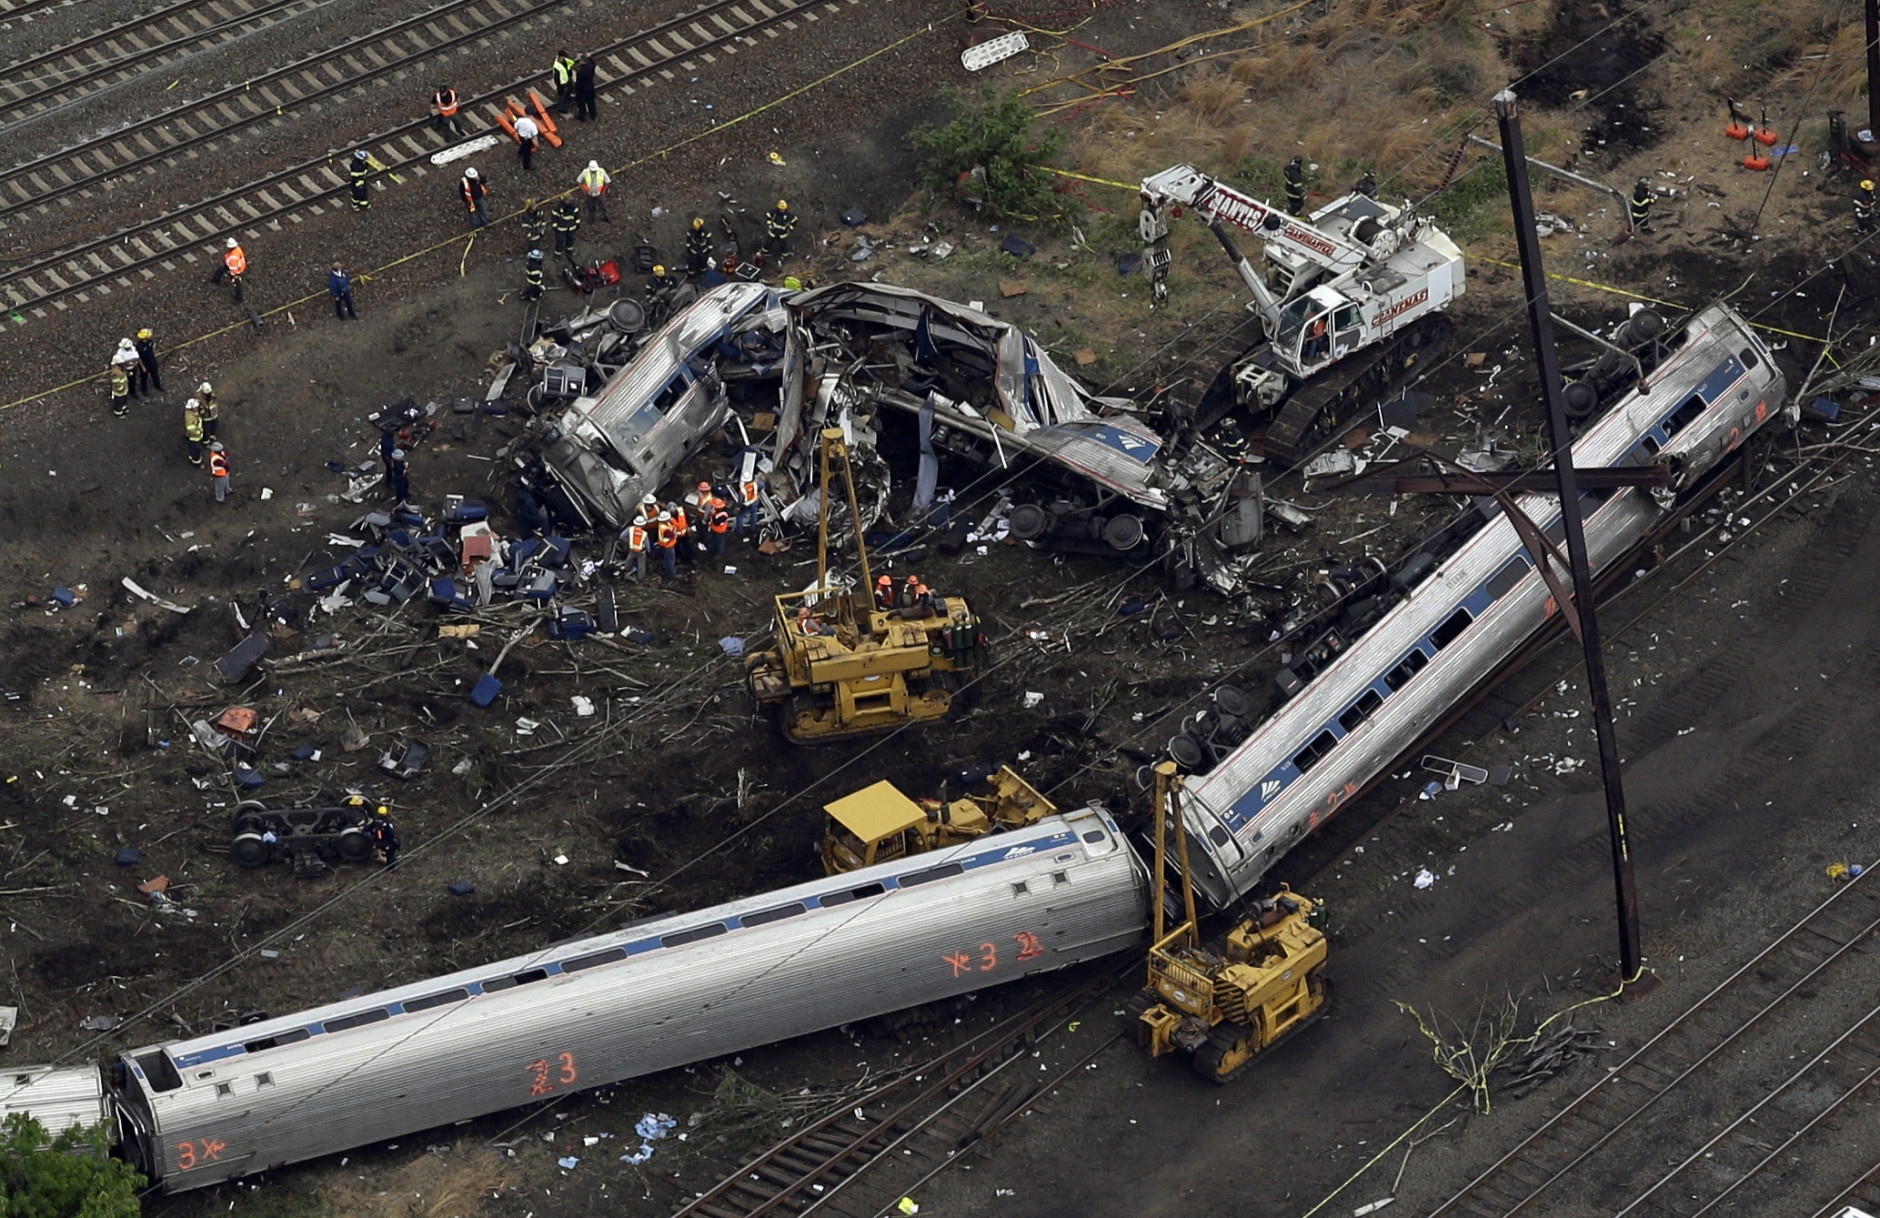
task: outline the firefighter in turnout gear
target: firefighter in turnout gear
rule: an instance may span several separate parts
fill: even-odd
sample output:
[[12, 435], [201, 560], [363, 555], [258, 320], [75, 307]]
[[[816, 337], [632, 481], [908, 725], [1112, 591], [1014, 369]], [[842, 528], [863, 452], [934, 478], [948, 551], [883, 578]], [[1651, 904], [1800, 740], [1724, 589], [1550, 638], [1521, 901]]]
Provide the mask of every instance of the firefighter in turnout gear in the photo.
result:
[[1295, 217], [1302, 215], [1306, 200], [1303, 157], [1293, 156], [1284, 169], [1285, 190], [1288, 214]]
[[686, 234], [684, 247], [687, 274], [695, 278], [702, 275], [709, 264], [713, 246], [712, 238], [705, 225], [703, 217], [693, 216]]
[[525, 266], [525, 288], [522, 297], [527, 301], [533, 302], [541, 299], [545, 291], [543, 263], [544, 255], [540, 249], [530, 249]]
[[1857, 224], [1857, 231], [1862, 234], [1872, 234], [1875, 230], [1875, 182], [1870, 179], [1864, 179], [1859, 184], [1859, 192], [1854, 198], [1854, 213]]
[[576, 235], [581, 223], [581, 207], [573, 198], [564, 198], [555, 205], [552, 221], [555, 238], [554, 253], [559, 256], [565, 256], [573, 261]]
[[185, 402], [183, 417], [189, 460], [192, 465], [201, 467], [203, 460], [204, 429], [200, 414], [200, 404], [198, 399], [192, 398]]
[[133, 371], [136, 366], [136, 354], [131, 338], [122, 339], [110, 365], [110, 402], [114, 415], [125, 418], [129, 413]]
[[764, 243], [757, 260], [759, 267], [763, 266], [768, 256], [774, 256], [779, 263], [789, 255], [789, 238], [797, 223], [797, 218], [791, 211], [787, 200], [780, 199], [774, 208], [766, 214], [766, 233]]
[[372, 169], [368, 152], [363, 149], [355, 150], [349, 168], [350, 190], [352, 208], [356, 211], [369, 209], [371, 205], [368, 180]]
[[533, 199], [525, 199], [521, 221], [525, 250], [536, 251], [546, 244], [549, 226], [548, 216]]
[[196, 396], [199, 406], [199, 411], [206, 435], [210, 439], [216, 439], [219, 423], [219, 406], [217, 396], [212, 384], [205, 380], [199, 384]]
[[671, 275], [663, 265], [655, 265], [646, 286], [646, 303], [645, 307], [649, 325], [659, 325], [669, 316], [678, 284], [677, 278]]
[[1628, 201], [1628, 214], [1630, 223], [1633, 229], [1641, 232], [1650, 231], [1650, 222], [1651, 208], [1655, 200], [1648, 181], [1642, 177], [1637, 182], [1633, 193]]
[[434, 90], [432, 103], [433, 127], [441, 134], [454, 138], [460, 138], [464, 132], [458, 118], [459, 102], [455, 89], [440, 84]]

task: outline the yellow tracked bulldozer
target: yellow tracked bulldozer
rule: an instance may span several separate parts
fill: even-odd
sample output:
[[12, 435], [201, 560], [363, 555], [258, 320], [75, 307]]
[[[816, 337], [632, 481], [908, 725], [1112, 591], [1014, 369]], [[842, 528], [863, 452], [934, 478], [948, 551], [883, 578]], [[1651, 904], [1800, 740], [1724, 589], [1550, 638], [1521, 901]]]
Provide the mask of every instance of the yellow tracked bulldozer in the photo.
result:
[[[793, 744], [817, 744], [941, 719], [953, 712], [984, 651], [979, 624], [962, 597], [932, 597], [932, 604], [877, 608], [847, 445], [840, 427], [822, 431], [818, 579], [809, 590], [776, 596], [775, 647], [746, 657], [747, 682], [758, 703], [774, 708], [781, 734]], [[829, 530], [834, 472], [839, 469], [854, 532], [861, 584], [853, 592], [831, 582], [829, 570]]]
[[824, 805], [829, 821], [821, 853], [826, 873], [831, 875], [971, 840], [998, 828], [1020, 827], [1056, 813], [1058, 808], [1009, 767], [1001, 767], [982, 787], [959, 799], [912, 799], [885, 780]]
[[[1188, 861], [1187, 835], [1179, 810], [1180, 779], [1174, 762], [1162, 761], [1155, 769], [1154, 937], [1149, 953], [1147, 985], [1129, 1007], [1139, 1043], [1157, 1057], [1180, 1050], [1188, 1052], [1197, 1073], [1224, 1084], [1258, 1053], [1299, 1029], [1322, 1012], [1328, 995], [1323, 905], [1285, 889], [1257, 906], [1254, 914], [1230, 931], [1220, 953], [1202, 948]], [[1167, 931], [1167, 849], [1171, 830], [1179, 853], [1184, 921]]]

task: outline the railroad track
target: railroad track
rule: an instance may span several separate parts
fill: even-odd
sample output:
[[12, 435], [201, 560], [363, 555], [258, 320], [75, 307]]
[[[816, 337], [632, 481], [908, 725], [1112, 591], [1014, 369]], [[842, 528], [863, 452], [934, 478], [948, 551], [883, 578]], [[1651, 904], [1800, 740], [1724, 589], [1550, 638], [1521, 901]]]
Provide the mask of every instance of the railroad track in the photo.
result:
[[0, 102], [15, 123], [211, 47], [316, 9], [327, 0], [175, 0], [169, 5], [49, 50], [0, 66]]
[[[50, 309], [84, 302], [99, 285], [150, 277], [177, 264], [218, 257], [221, 237], [318, 213], [346, 187], [343, 159], [326, 153], [148, 219], [41, 255], [29, 255], [0, 277], [0, 305], [44, 318]], [[596, 50], [602, 93], [631, 92], [659, 80], [676, 78], [695, 59], [705, 62], [755, 44], [757, 36], [775, 36], [844, 11], [862, 0], [716, 0], [699, 8]], [[428, 157], [448, 144], [422, 118], [346, 145], [368, 147], [387, 168], [387, 176], [417, 177], [433, 170]], [[533, 73], [466, 100], [460, 117], [470, 137], [497, 130], [482, 111], [539, 84], [539, 73]], [[181, 143], [157, 150], [123, 150], [117, 169], [188, 155], [233, 130], [225, 126], [192, 134]], [[539, 3], [512, 11], [515, 22], [540, 14], [547, 5]], [[411, 67], [406, 58], [374, 71], [380, 76]], [[273, 120], [271, 113], [235, 117], [240, 125]], [[528, 0], [473, 0], [484, 6], [527, 5]], [[361, 79], [351, 78], [324, 92], [357, 87]], [[0, 201], [0, 217], [12, 205]], [[119, 132], [112, 147], [126, 143]]]
[[[1594, 1196], [1585, 1204], [1605, 1214], [1675, 1214], [1691, 1218], [1741, 1194], [1800, 1148], [1836, 1112], [1880, 1076], [1880, 1010], [1869, 1011], [1841, 1031], [1805, 1064], [1772, 1087], [1760, 1078], [1761, 1064], [1784, 1061], [1796, 1040], [1815, 1036], [1806, 1026], [1816, 991], [1838, 966], [1860, 959], [1880, 928], [1880, 883], [1871, 870], [1838, 890], [1499, 1160], [1428, 1214], [1494, 1218], [1573, 1211], [1576, 1199], [1563, 1196], [1597, 1158], [1619, 1176], [1636, 1179], [1642, 1169], [1624, 1161], [1633, 1155], [1658, 1164], [1675, 1155], [1675, 1167], [1622, 1202]], [[1686, 1094], [1699, 1081], [1713, 1110], [1741, 1113], [1719, 1131], [1662, 1101]], [[1732, 1212], [1772, 1214], [1765, 1202]]]
[[920, 1066], [907, 1071], [859, 1099], [850, 1098], [737, 1169], [677, 1211], [673, 1218], [759, 1218], [764, 1215], [820, 1212], [865, 1218], [889, 1211], [895, 1203], [959, 1159], [987, 1135], [1023, 1111], [1122, 1037], [1122, 1031], [1111, 1033], [1056, 1071], [1030, 1069], [1034, 1047], [1068, 1026], [1092, 1004], [1101, 1003], [1108, 1017], [1108, 991], [1126, 971], [1106, 970], [1050, 997]]
[[1859, 1179], [1844, 1189], [1830, 1201], [1815, 1211], [1809, 1218], [1832, 1218], [1850, 1206], [1859, 1208], [1870, 1214], [1880, 1214], [1880, 1162], [1876, 1162]]

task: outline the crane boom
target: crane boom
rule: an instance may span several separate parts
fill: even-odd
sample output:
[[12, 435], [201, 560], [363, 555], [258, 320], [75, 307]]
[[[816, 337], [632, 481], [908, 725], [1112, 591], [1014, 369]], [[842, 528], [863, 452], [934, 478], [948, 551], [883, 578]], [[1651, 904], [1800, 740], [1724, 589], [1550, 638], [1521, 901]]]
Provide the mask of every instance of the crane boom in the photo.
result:
[[1358, 269], [1374, 256], [1371, 251], [1362, 245], [1288, 215], [1266, 203], [1223, 184], [1185, 163], [1163, 171], [1142, 181], [1143, 195], [1192, 206], [1208, 222], [1219, 220], [1255, 234], [1270, 245], [1276, 245], [1313, 262], [1335, 275]]

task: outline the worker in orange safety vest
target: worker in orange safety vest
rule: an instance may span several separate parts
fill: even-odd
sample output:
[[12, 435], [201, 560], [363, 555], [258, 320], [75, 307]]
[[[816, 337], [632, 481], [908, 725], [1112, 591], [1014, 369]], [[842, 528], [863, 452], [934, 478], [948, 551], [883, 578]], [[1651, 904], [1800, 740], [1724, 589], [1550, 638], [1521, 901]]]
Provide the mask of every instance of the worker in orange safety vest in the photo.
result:
[[221, 503], [226, 501], [230, 478], [230, 468], [222, 443], [212, 442], [209, 446], [208, 467], [212, 482], [216, 502]]
[[896, 607], [896, 596], [892, 576], [884, 574], [877, 578], [874, 594], [876, 608], [883, 612], [892, 612]]
[[211, 282], [220, 283], [226, 276], [233, 285], [235, 300], [239, 302], [243, 299], [242, 277], [247, 269], [245, 253], [236, 237], [230, 236], [226, 240], [222, 266], [218, 267], [212, 277]]
[[675, 557], [680, 534], [674, 525], [670, 511], [661, 511], [657, 517], [655, 533], [655, 544], [659, 551], [662, 573], [667, 581], [675, 580], [677, 575]]
[[736, 528], [740, 535], [748, 537], [756, 531], [758, 525], [760, 492], [760, 486], [755, 475], [750, 479], [742, 481], [739, 486], [739, 507], [736, 517]]
[[693, 562], [696, 542], [690, 538], [690, 521], [683, 505], [679, 503], [669, 503], [667, 508], [675, 534], [677, 554], [689, 564]]
[[459, 100], [455, 89], [439, 84], [434, 90], [432, 104], [433, 126], [439, 133], [452, 137], [462, 137], [463, 131], [460, 121], [457, 117], [459, 109]]
[[643, 579], [647, 576], [648, 550], [649, 535], [647, 518], [643, 515], [636, 515], [632, 522], [621, 535], [628, 545], [629, 555], [629, 571], [636, 578]]
[[708, 552], [715, 557], [721, 557], [726, 553], [727, 535], [731, 526], [731, 517], [725, 499], [712, 494], [701, 507], [706, 514], [708, 534], [706, 546]]

